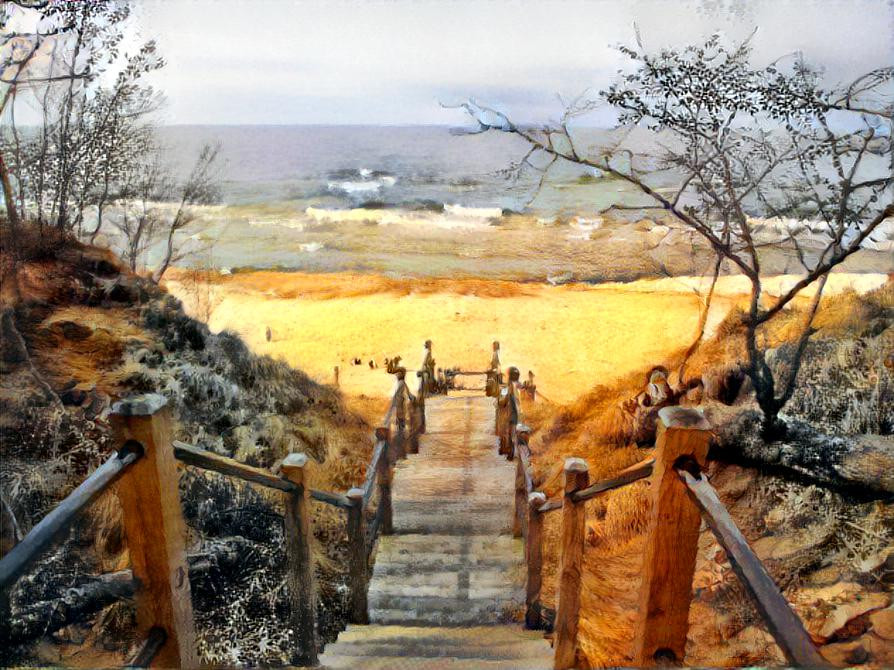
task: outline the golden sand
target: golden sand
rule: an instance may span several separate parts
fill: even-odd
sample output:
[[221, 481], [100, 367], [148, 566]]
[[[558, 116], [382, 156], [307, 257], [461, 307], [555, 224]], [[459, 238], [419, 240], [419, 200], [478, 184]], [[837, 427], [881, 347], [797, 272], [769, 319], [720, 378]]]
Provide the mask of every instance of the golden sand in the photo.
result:
[[[556, 402], [568, 402], [598, 383], [617, 378], [648, 365], [689, 344], [696, 333], [701, 299], [695, 289], [700, 281], [685, 278], [650, 280], [621, 284], [555, 286], [483, 280], [390, 279], [375, 275], [256, 272], [228, 276], [198, 277], [182, 270], [168, 276], [167, 286], [184, 304], [191, 314], [208, 322], [213, 331], [228, 329], [239, 333], [255, 352], [283, 358], [323, 383], [333, 383], [333, 367], [340, 366], [340, 385], [346, 393], [386, 396], [394, 380], [383, 371], [385, 357], [400, 355], [409, 370], [421, 363], [423, 340], [432, 338], [437, 365], [482, 371], [488, 365], [492, 340], [501, 341], [503, 365], [518, 365], [524, 377], [532, 369], [540, 392]], [[710, 323], [717, 323], [748, 288], [738, 277], [720, 278]], [[829, 294], [854, 285], [861, 290], [884, 280], [884, 275], [859, 276], [835, 274], [826, 289]], [[371, 358], [381, 367], [372, 371], [367, 365]], [[265, 339], [268, 325], [273, 333], [270, 343]], [[788, 280], [782, 277], [770, 283], [784, 285]], [[472, 378], [469, 383], [480, 387], [482, 379]], [[361, 359], [362, 365], [351, 365], [354, 358]]]

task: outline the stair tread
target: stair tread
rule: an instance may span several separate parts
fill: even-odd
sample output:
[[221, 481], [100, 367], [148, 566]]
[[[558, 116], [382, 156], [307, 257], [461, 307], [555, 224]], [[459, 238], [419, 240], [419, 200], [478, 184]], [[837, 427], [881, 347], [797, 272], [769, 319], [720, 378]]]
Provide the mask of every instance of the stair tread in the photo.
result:
[[524, 571], [523, 542], [511, 535], [516, 466], [497, 453], [497, 439], [493, 432], [493, 401], [486, 397], [441, 397], [427, 399], [427, 432], [419, 437], [420, 452], [396, 463], [392, 488], [394, 535], [379, 536], [368, 594], [370, 625], [350, 625], [320, 656], [321, 667], [339, 668], [445, 670], [500, 669], [531, 670], [552, 668], [552, 649], [541, 632], [525, 630], [515, 622], [524, 605]]

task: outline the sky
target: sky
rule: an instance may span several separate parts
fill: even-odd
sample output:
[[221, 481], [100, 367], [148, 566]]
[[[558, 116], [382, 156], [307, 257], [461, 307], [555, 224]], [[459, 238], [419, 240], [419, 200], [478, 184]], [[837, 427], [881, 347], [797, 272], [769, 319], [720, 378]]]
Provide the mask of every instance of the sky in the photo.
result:
[[877, 66], [894, 63], [894, 0], [476, 0], [316, 0], [142, 0], [134, 2], [141, 38], [156, 38], [169, 65], [151, 79], [167, 95], [163, 122], [183, 124], [456, 124], [463, 114], [440, 106], [472, 97], [501, 108], [522, 122], [546, 121], [560, 115], [564, 100], [606, 87], [623, 61], [615, 48], [619, 43], [633, 44], [635, 23], [647, 48], [687, 44], [719, 29], [733, 40], [743, 38], [757, 28], [754, 43], [757, 60], [766, 62], [800, 48], [812, 62], [824, 64], [831, 79], [845, 79]]
[[155, 79], [168, 96], [167, 123], [451, 124], [461, 121], [462, 112], [445, 110], [438, 103], [454, 103], [471, 96], [498, 106], [524, 121], [549, 120], [561, 112], [560, 94], [566, 99], [606, 86], [621, 64], [615, 45], [633, 42], [635, 22], [647, 48], [684, 44], [720, 29], [732, 39], [741, 39], [757, 27], [754, 42], [757, 58], [768, 61], [800, 48], [810, 60], [825, 65], [831, 78], [842, 78], [894, 61], [894, 4], [889, 0], [691, 0], [562, 1], [524, 0], [389, 0], [351, 1], [245, 0], [143, 0], [140, 20], [145, 36], [157, 36], [169, 65]]

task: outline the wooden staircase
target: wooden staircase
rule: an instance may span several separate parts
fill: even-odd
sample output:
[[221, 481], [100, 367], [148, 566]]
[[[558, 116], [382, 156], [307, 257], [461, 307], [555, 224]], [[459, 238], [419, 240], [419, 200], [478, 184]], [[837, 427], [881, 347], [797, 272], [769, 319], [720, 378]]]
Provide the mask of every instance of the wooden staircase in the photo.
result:
[[490, 668], [551, 669], [553, 653], [542, 633], [524, 630], [519, 622], [524, 610], [523, 541], [512, 537], [512, 515], [516, 465], [497, 454], [493, 400], [478, 395], [427, 398], [427, 432], [420, 439], [420, 452], [396, 464], [392, 489], [394, 535], [380, 537], [368, 593], [370, 626], [350, 626], [320, 657], [321, 665], [328, 668]]

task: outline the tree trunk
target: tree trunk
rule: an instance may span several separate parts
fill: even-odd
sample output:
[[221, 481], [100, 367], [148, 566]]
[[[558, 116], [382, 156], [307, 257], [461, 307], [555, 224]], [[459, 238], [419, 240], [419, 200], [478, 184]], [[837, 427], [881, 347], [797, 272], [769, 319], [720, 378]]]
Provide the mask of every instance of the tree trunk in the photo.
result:
[[95, 577], [90, 577], [78, 587], [67, 589], [62, 597], [58, 599], [34, 603], [11, 617], [9, 631], [10, 641], [18, 644], [39, 638], [73, 623], [85, 621], [92, 615], [109, 605], [132, 596], [135, 592], [136, 584], [130, 569]]
[[12, 233], [10, 236], [11, 242], [15, 243], [20, 222], [15, 203], [15, 196], [12, 186], [8, 169], [2, 154], [0, 152], [0, 181], [2, 181], [3, 194], [6, 207], [7, 216]]
[[716, 441], [711, 458], [751, 465], [779, 472], [782, 476], [809, 482], [865, 498], [889, 497], [894, 491], [894, 436], [877, 435], [837, 436], [821, 433], [808, 424], [796, 419], [776, 419], [785, 426], [783, 438], [764, 440], [760, 428], [765, 419], [758, 411], [751, 409], [712, 407], [708, 411], [710, 420], [715, 427]]

